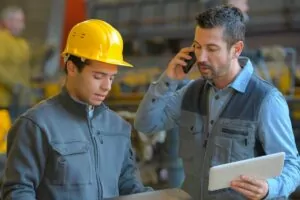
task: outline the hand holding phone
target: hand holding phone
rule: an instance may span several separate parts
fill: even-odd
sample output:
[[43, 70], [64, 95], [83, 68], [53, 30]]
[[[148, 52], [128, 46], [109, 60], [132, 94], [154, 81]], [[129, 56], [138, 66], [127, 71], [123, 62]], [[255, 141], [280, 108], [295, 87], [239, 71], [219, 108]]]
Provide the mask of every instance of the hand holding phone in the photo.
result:
[[193, 66], [195, 64], [196, 60], [196, 56], [194, 52], [195, 51], [191, 52], [190, 51], [189, 56], [193, 57], [191, 59], [187, 60], [184, 61], [188, 64], [187, 65], [183, 67], [183, 70], [185, 74], [187, 74]]
[[191, 47], [186, 47], [181, 49], [171, 60], [168, 64], [166, 71], [166, 75], [171, 79], [177, 80], [181, 80], [185, 79], [187, 74], [192, 67], [193, 65], [196, 61], [196, 57], [194, 54], [194, 47], [190, 46]]

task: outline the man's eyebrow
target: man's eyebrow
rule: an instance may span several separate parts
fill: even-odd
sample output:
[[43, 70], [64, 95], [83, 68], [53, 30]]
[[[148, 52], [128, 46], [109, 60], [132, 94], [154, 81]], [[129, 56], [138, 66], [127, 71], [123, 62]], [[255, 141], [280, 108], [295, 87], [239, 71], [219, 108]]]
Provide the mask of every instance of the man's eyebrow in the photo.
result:
[[201, 46], [196, 40], [193, 40], [193, 43], [196, 43]]
[[107, 76], [113, 76], [117, 75], [117, 73], [113, 73], [111, 74], [103, 72], [93, 71], [92, 70], [93, 73], [98, 74], [104, 75]]
[[212, 47], [220, 47], [218, 45], [210, 43], [211, 44], [207, 44], [207, 46]]
[[[211, 43], [210, 43], [205, 46], [214, 47], [220, 47], [218, 45]], [[195, 40], [192, 42], [195, 43], [199, 45], [200, 47], [201, 45]]]

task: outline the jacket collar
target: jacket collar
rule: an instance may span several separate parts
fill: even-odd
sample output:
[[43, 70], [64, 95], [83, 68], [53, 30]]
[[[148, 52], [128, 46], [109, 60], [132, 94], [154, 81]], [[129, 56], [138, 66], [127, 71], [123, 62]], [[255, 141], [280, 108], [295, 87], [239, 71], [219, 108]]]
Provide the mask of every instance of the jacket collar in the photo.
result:
[[[63, 88], [60, 94], [59, 93], [59, 98], [61, 101], [64, 107], [69, 111], [73, 112], [73, 113], [86, 118], [87, 117], [89, 116], [90, 107], [91, 106], [83, 102], [76, 100], [70, 96], [65, 86]], [[103, 103], [102, 103], [98, 106], [94, 106], [93, 115], [93, 117], [92, 118], [98, 115], [103, 111], [108, 109], [108, 107]]]

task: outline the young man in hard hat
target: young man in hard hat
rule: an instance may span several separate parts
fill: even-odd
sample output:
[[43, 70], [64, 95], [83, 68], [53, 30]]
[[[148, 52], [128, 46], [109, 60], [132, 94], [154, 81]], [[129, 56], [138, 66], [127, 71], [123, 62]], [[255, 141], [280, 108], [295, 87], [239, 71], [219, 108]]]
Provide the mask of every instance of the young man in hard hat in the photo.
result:
[[118, 31], [106, 22], [99, 20], [88, 20], [75, 25], [70, 32], [65, 49], [63, 53], [65, 60], [66, 81], [65, 86], [60, 94], [42, 102], [26, 112], [15, 122], [8, 135], [8, 142], [7, 163], [3, 178], [2, 193], [2, 198], [6, 200], [11, 199], [40, 199], [44, 200], [63, 199], [84, 199], [89, 200], [105, 198], [148, 191], [151, 188], [145, 188], [136, 175], [135, 159], [131, 147], [130, 135], [131, 129], [130, 125], [106, 106], [103, 102], [110, 90], [114, 77], [117, 73], [119, 66], [132, 67], [132, 65], [124, 61], [122, 53], [123, 47], [122, 37]]

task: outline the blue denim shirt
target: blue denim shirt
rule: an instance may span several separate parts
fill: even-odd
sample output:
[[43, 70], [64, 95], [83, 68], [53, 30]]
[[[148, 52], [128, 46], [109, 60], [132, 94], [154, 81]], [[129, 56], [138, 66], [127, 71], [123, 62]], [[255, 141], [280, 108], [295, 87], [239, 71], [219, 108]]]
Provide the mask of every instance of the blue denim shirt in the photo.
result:
[[[267, 199], [273, 199], [277, 197], [283, 197], [287, 198], [295, 189], [300, 183], [300, 160], [298, 152], [296, 148], [293, 132], [289, 115], [289, 110], [285, 99], [280, 92], [276, 91], [266, 97], [262, 105], [259, 113], [258, 128], [258, 135], [266, 154], [269, 154], [284, 151], [286, 155], [284, 167], [282, 174], [278, 177], [267, 180], [269, 187], [269, 191]], [[182, 99], [189, 85], [176, 92], [178, 81], [169, 79], [164, 73], [158, 81], [153, 83], [144, 97], [138, 109], [135, 124], [137, 129], [146, 133], [150, 133], [164, 129], [171, 129], [175, 124], [179, 124], [179, 120], [181, 113], [181, 105]], [[238, 60], [243, 68], [235, 79], [223, 92], [224, 98], [218, 99], [221, 101], [214, 101], [212, 107], [219, 108], [220, 104], [224, 103], [232, 91], [236, 90], [241, 92], [245, 91], [248, 82], [253, 72], [252, 63], [246, 58]], [[211, 116], [218, 117], [218, 109], [211, 109]], [[213, 96], [211, 92], [211, 101]]]

